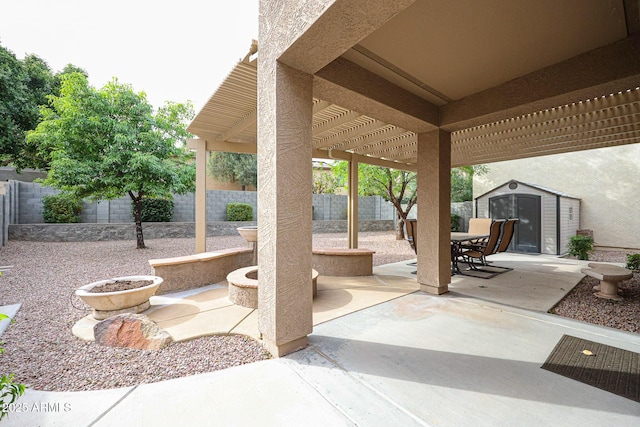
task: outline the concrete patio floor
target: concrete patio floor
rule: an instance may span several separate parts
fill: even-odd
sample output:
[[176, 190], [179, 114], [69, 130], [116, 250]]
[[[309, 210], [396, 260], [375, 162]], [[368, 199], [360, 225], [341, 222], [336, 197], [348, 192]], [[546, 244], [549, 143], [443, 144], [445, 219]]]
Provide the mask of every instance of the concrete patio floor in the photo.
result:
[[[151, 308], [143, 313], [170, 334], [175, 341], [183, 341], [207, 335], [218, 334], [240, 334], [259, 339], [257, 310], [236, 305], [229, 300], [226, 281], [216, 284], [183, 292], [151, 297]], [[414, 277], [404, 277], [400, 275], [390, 275], [378, 274], [373, 276], [353, 277], [338, 277], [322, 276], [318, 277], [318, 294], [313, 303], [313, 322], [314, 326], [353, 312], [417, 291], [419, 287]], [[71, 331], [81, 339], [93, 340], [93, 326], [99, 322], [89, 315], [76, 323]]]
[[[424, 425], [453, 426], [530, 426], [550, 425], [581, 426], [636, 426], [640, 420], [640, 407], [638, 403], [539, 368], [564, 333], [640, 353], [640, 335], [570, 320], [545, 313], [558, 295], [568, 292], [583, 276], [578, 272], [583, 263], [571, 260], [511, 255], [495, 259], [495, 264], [518, 263], [515, 270], [487, 280], [455, 276], [449, 293], [438, 297], [410, 290], [410, 283], [415, 284], [414, 266], [399, 263], [375, 268], [375, 278], [381, 284], [377, 289], [365, 278], [344, 285], [335, 281], [319, 282], [319, 295], [314, 304], [314, 331], [308, 348], [285, 357], [195, 376], [113, 390], [55, 393], [29, 390], [19, 401], [27, 407], [61, 408], [57, 411], [13, 413], [1, 425], [121, 426], [206, 425], [243, 426], [263, 425], [348, 426], [395, 426]], [[178, 317], [163, 320], [175, 333], [202, 314], [188, 311], [199, 304], [212, 312], [227, 309], [197, 293], [168, 305], [181, 304]], [[255, 313], [246, 313], [241, 323], [225, 325], [227, 332], [255, 328]], [[545, 282], [528, 283], [530, 276], [539, 274]], [[213, 287], [204, 292], [221, 293], [224, 287]], [[534, 266], [533, 257], [546, 264], [545, 268]], [[376, 296], [365, 304], [364, 295]]]
[[[547, 312], [561, 300], [584, 276], [580, 270], [587, 266], [588, 262], [548, 255], [538, 254], [527, 254], [501, 253], [490, 256], [492, 265], [511, 268], [514, 270], [500, 274], [489, 279], [485, 279], [462, 275], [453, 275], [448, 294], [468, 298], [475, 298], [530, 310]], [[402, 262], [376, 267], [375, 274], [390, 274], [416, 277], [411, 272], [416, 270], [415, 266]]]

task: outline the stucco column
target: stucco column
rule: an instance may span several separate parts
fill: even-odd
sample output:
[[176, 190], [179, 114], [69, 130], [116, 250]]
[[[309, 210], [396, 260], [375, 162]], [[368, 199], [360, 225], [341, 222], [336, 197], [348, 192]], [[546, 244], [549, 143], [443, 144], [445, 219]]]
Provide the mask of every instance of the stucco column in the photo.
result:
[[438, 295], [448, 292], [448, 285], [451, 279], [450, 260], [450, 195], [451, 139], [450, 133], [440, 130], [418, 134], [418, 177], [417, 200], [418, 204], [417, 251], [418, 262], [417, 279], [422, 291]]
[[206, 141], [201, 139], [192, 140], [196, 147], [196, 179], [195, 202], [195, 253], [201, 253], [206, 252]]
[[349, 248], [358, 248], [358, 213], [359, 209], [358, 204], [358, 161], [353, 159], [349, 161], [348, 184], [348, 232]]
[[281, 356], [307, 346], [307, 334], [312, 333], [312, 263], [311, 259], [312, 237], [312, 76], [275, 61], [269, 61], [267, 57], [259, 59], [258, 94], [258, 220], [259, 281], [258, 298], [259, 326], [265, 347], [275, 356]]

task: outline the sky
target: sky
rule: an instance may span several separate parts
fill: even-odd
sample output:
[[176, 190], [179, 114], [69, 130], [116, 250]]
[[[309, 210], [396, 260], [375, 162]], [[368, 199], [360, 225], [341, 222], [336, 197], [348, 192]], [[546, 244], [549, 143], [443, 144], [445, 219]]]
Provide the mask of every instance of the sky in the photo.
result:
[[88, 71], [90, 84], [98, 89], [116, 76], [121, 83], [131, 84], [136, 92], [145, 91], [149, 102], [157, 108], [167, 101], [184, 102], [191, 100], [197, 113], [222, 82], [238, 61], [248, 53], [252, 40], [258, 38], [258, 0], [62, 0], [0, 0], [0, 45], [11, 51], [21, 60], [27, 54], [35, 54], [47, 62], [54, 73], [62, 70], [69, 62]]

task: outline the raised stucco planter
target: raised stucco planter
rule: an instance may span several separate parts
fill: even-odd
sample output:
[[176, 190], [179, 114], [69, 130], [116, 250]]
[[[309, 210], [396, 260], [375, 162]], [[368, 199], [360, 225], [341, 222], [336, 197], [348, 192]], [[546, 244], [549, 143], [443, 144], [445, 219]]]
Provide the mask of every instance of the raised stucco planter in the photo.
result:
[[[234, 304], [249, 308], [258, 309], [258, 266], [249, 266], [238, 269], [228, 274], [227, 279], [229, 291], [229, 298]], [[317, 279], [319, 274], [316, 270], [312, 270], [312, 296], [317, 297]]]

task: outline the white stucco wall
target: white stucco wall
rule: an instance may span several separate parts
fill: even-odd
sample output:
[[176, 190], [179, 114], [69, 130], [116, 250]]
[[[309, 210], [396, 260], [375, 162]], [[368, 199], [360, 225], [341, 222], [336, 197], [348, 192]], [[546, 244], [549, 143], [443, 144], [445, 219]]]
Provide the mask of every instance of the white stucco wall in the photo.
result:
[[491, 163], [487, 174], [474, 178], [474, 198], [512, 179], [527, 183], [546, 187], [572, 195], [581, 199], [580, 210], [580, 229], [593, 229], [596, 245], [606, 247], [640, 249], [640, 143], [630, 145], [503, 162]]

